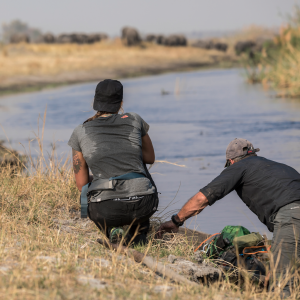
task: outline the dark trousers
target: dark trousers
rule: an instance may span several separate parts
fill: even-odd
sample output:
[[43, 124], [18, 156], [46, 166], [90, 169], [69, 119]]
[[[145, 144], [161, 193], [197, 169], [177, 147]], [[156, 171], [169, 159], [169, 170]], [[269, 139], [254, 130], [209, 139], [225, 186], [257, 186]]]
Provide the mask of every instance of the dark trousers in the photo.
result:
[[126, 225], [130, 225], [129, 233], [132, 237], [138, 230], [138, 235], [133, 243], [146, 242], [146, 236], [150, 226], [149, 218], [156, 212], [158, 205], [158, 199], [157, 194], [152, 194], [150, 195], [145, 195], [142, 199], [133, 201], [123, 201], [107, 200], [99, 202], [95, 202], [89, 203], [88, 208], [89, 217], [101, 231], [105, 232], [106, 236], [109, 237], [109, 232], [112, 227], [120, 227]]
[[[273, 234], [272, 249], [275, 266], [278, 259], [279, 263], [276, 271], [276, 275], [277, 279], [284, 277], [289, 269], [289, 275], [291, 275], [297, 267], [297, 263], [299, 267], [300, 253], [300, 201], [296, 201], [281, 208], [276, 215], [274, 222], [274, 230]], [[294, 283], [291, 279], [284, 288], [283, 291], [287, 297], [290, 293], [290, 289]]]
[[157, 190], [155, 183], [145, 164], [144, 165], [146, 175], [156, 189], [156, 194], [146, 195], [141, 200], [133, 201], [121, 201], [107, 200], [96, 203], [89, 203], [88, 210], [89, 217], [96, 225], [100, 230], [105, 232], [106, 236], [109, 237], [110, 229], [113, 227], [119, 227], [127, 225], [130, 225], [129, 235], [133, 236], [138, 230], [138, 234], [134, 240], [134, 243], [146, 243], [146, 237], [150, 227], [150, 217], [157, 211], [159, 200]]

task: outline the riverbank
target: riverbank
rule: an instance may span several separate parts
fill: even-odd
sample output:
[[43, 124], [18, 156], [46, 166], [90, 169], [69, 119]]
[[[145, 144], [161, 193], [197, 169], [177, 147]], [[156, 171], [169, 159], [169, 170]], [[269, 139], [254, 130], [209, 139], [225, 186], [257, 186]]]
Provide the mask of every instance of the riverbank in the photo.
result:
[[[1, 229], [0, 258], [0, 299], [143, 299], [199, 299], [199, 295], [204, 299], [281, 299], [278, 292], [271, 294], [263, 291], [261, 287], [249, 281], [241, 282], [230, 275], [221, 277], [222, 272], [208, 259], [198, 261], [194, 255], [194, 248], [206, 238], [206, 234], [183, 228], [178, 234], [166, 234], [163, 240], [154, 239], [154, 229], [149, 237], [149, 244], [145, 246], [136, 246], [135, 249], [149, 256], [191, 281], [190, 284], [173, 281], [148, 268], [144, 264], [136, 263], [129, 252], [126, 256], [118, 250], [107, 249], [97, 242], [98, 238], [104, 239], [95, 224], [88, 219], [80, 219], [79, 193], [75, 185], [73, 174], [68, 162], [56, 163], [52, 156], [49, 160], [41, 156], [37, 164], [28, 164], [36, 171], [27, 177], [20, 173], [12, 175], [9, 168], [0, 168], [0, 193], [2, 195], [0, 223]], [[155, 230], [161, 217], [152, 221]]]
[[0, 95], [4, 94], [36, 90], [44, 88], [76, 83], [95, 81], [99, 81], [106, 78], [121, 78], [134, 77], [144, 75], [152, 75], [169, 72], [192, 70], [204, 68], [219, 67], [232, 67], [238, 65], [238, 59], [232, 49], [226, 53], [215, 50], [209, 50], [190, 47], [169, 47], [145, 43], [141, 46], [137, 47], [125, 47], [120, 40], [113, 40], [90, 45], [58, 44], [29, 44], [5, 45], [0, 48]]

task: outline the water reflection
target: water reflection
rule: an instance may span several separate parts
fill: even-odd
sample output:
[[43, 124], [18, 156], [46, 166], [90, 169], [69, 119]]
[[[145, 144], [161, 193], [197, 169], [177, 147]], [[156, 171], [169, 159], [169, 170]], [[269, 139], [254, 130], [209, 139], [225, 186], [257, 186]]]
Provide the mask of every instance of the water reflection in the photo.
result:
[[[184, 202], [223, 170], [225, 159], [225, 150], [229, 142], [236, 137], [246, 138], [261, 149], [259, 155], [288, 164], [300, 171], [299, 143], [300, 139], [300, 103], [296, 100], [287, 100], [271, 97], [259, 87], [245, 84], [240, 70], [210, 70], [196, 72], [178, 73], [124, 80], [124, 110], [139, 113], [150, 125], [150, 134], [155, 147], [157, 159], [176, 162], [187, 167], [183, 168], [165, 164], [153, 165], [152, 171], [161, 195], [161, 206], [167, 205], [174, 197], [179, 188], [174, 204], [170, 209], [180, 208]], [[91, 106], [96, 83], [89, 83], [50, 90], [0, 98], [0, 119], [7, 135], [11, 140], [14, 147], [20, 147], [19, 142], [26, 144], [28, 139], [34, 137], [33, 131], [37, 132], [37, 123], [38, 113], [43, 114], [47, 104], [47, 115], [45, 133], [45, 145], [49, 147], [55, 139], [59, 153], [71, 153], [66, 144], [73, 128], [95, 113]], [[266, 228], [233, 192], [207, 209], [197, 217], [188, 222], [189, 227], [212, 233], [220, 231], [225, 225], [243, 225], [252, 231], [267, 232]], [[4, 133], [1, 133], [0, 139], [5, 139]], [[162, 90], [169, 92], [161, 94]]]

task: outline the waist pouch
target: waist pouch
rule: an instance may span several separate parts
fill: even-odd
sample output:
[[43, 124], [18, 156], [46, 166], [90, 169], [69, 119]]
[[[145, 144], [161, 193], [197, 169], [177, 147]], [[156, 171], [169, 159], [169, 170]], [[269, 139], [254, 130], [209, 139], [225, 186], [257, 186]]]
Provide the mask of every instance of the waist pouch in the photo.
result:
[[[87, 218], [88, 202], [88, 196], [91, 192], [95, 191], [108, 190], [113, 190], [118, 180], [129, 180], [131, 179], [145, 177], [143, 174], [137, 173], [128, 173], [119, 176], [108, 178], [110, 179], [100, 179], [96, 180], [91, 183], [89, 183], [82, 187], [82, 190], [80, 198], [81, 208], [81, 218]], [[93, 201], [91, 202], [97, 202], [97, 200]]]

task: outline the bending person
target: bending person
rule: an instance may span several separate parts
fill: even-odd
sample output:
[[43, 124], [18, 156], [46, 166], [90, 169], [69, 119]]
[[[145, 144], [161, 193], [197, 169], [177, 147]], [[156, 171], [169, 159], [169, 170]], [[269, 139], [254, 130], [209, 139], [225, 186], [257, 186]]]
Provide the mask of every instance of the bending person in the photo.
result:
[[[122, 225], [130, 225], [128, 240], [135, 236], [133, 243], [145, 243], [147, 233], [149, 229], [149, 219], [158, 208], [158, 198], [155, 185], [147, 169], [145, 164], [153, 164], [155, 160], [155, 155], [152, 143], [148, 134], [149, 126], [137, 113], [117, 114], [122, 109], [123, 97], [123, 86], [119, 81], [107, 79], [98, 84], [96, 88], [93, 107], [98, 112], [93, 116], [75, 128], [68, 143], [72, 147], [73, 165], [77, 187], [81, 191], [84, 186], [88, 187], [88, 216], [106, 235], [113, 242]], [[93, 176], [89, 176], [89, 168], [92, 172]]]
[[[296, 268], [295, 262], [300, 260], [300, 174], [294, 169], [284, 164], [278, 163], [256, 155], [259, 149], [254, 149], [252, 144], [248, 141], [244, 139], [234, 139], [228, 146], [226, 152], [226, 169], [216, 178], [188, 201], [182, 208], [177, 215], [173, 215], [171, 221], [166, 222], [161, 225], [156, 236], [161, 237], [163, 232], [178, 232], [178, 228], [189, 218], [198, 214], [209, 205], [213, 205], [216, 201], [221, 199], [232, 191], [235, 190], [244, 203], [258, 216], [259, 220], [267, 226], [269, 231], [273, 232], [272, 252], [274, 253], [274, 263], [279, 259], [279, 264], [276, 271], [278, 277], [289, 268]], [[286, 296], [290, 295], [290, 289], [293, 285], [291, 281], [284, 287], [283, 291]]]

